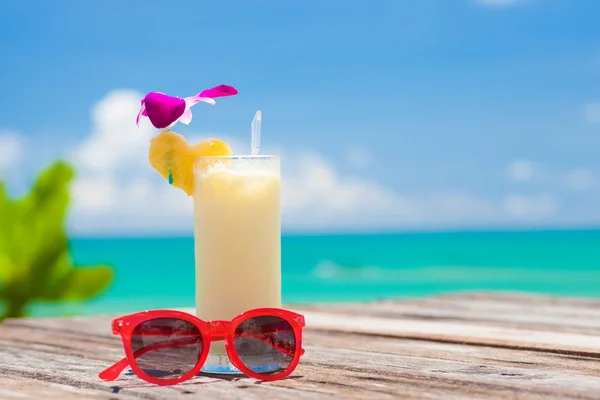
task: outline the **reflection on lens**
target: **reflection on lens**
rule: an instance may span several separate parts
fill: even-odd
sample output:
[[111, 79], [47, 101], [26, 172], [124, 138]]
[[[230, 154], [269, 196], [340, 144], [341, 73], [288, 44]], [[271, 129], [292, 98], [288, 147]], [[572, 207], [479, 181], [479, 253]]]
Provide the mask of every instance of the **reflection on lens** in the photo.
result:
[[296, 339], [292, 328], [288, 322], [281, 318], [272, 316], [263, 316], [249, 319], [243, 322], [236, 328], [234, 342], [238, 354], [241, 360], [247, 368], [257, 373], [270, 374], [276, 373], [287, 369], [294, 357], [296, 349]]
[[161, 318], [143, 322], [134, 329], [132, 336], [132, 348], [138, 366], [150, 376], [160, 379], [171, 379], [178, 378], [192, 370], [197, 363], [203, 347], [202, 337], [198, 328], [191, 323], [183, 320], [171, 318]]

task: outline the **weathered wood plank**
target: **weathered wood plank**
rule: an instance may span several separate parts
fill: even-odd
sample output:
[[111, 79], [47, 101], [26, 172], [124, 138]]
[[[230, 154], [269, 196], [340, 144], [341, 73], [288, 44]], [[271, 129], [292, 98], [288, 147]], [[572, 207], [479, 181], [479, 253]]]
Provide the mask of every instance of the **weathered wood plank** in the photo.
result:
[[[30, 376], [26, 377], [15, 375], [11, 375], [7, 372], [3, 371], [0, 375], [0, 399], [6, 400], [15, 399], [63, 399], [67, 400], [84, 398], [91, 399], [98, 399], [109, 398], [110, 394], [103, 390], [95, 390], [66, 384], [47, 382]], [[134, 396], [123, 396], [122, 399], [134, 399]], [[35, 384], [31, 385], [34, 378]], [[27, 388], [27, 390], [22, 389]]]
[[[599, 298], [577, 297], [565, 297], [541, 294], [535, 294], [519, 292], [454, 292], [454, 293], [428, 297], [428, 299], [448, 299], [453, 301], [470, 300], [491, 300], [503, 304], [512, 303], [524, 305], [554, 305], [560, 307], [571, 307], [575, 309], [584, 308], [592, 309], [597, 307], [600, 302]], [[597, 281], [598, 287], [600, 290], [600, 280]]]
[[322, 332], [310, 330], [306, 334], [307, 341], [323, 348], [340, 347], [340, 342], [344, 343], [341, 347], [348, 349], [377, 353], [386, 353], [418, 357], [476, 363], [480, 365], [493, 365], [520, 368], [524, 367], [542, 371], [552, 371], [563, 370], [596, 377], [600, 377], [600, 360], [594, 357], [578, 356], [574, 355], [493, 347], [469, 345], [405, 339], [399, 340], [392, 337], [381, 337], [377, 336], [365, 338], [364, 335], [335, 332]]
[[600, 334], [600, 300], [570, 298], [561, 303], [553, 297], [544, 296], [493, 294], [486, 295], [465, 293], [453, 296], [440, 296], [421, 299], [382, 301], [369, 304], [345, 304], [306, 306], [302, 308], [354, 315], [365, 315], [382, 317], [433, 320], [462, 321], [489, 326], [517, 327], [533, 329], [594, 334]]
[[600, 357], [600, 336], [569, 333], [541, 331], [483, 326], [483, 325], [442, 321], [432, 321], [401, 319], [355, 316], [349, 318], [345, 315], [331, 313], [305, 312], [306, 321], [315, 329], [352, 333], [356, 332], [371, 335], [383, 335], [396, 337], [478, 345], [494, 346], [569, 353]]
[[[10, 320], [0, 326], [0, 399], [20, 398], [69, 399], [73, 398], [124, 399], [170, 399], [174, 398], [247, 399], [372, 399], [567, 399], [596, 400], [600, 391], [600, 338], [584, 331], [546, 331], [538, 325], [534, 330], [528, 321], [516, 322], [514, 326], [487, 326], [469, 313], [463, 320], [396, 317], [392, 305], [402, 307], [411, 302], [399, 301], [371, 305], [315, 307], [304, 312], [308, 323], [305, 333], [305, 355], [292, 378], [276, 382], [263, 383], [244, 377], [226, 378], [201, 376], [183, 384], [170, 387], [159, 387], [147, 384], [134, 376], [125, 374], [114, 382], [104, 382], [97, 378], [98, 372], [124, 356], [120, 339], [110, 333], [110, 316], [87, 318]], [[423, 314], [444, 310], [444, 302], [437, 298], [420, 307]], [[500, 310], [507, 298], [481, 296], [479, 302]], [[548, 300], [511, 300], [512, 312], [518, 315], [521, 302], [548, 307]], [[463, 304], [474, 299], [457, 296], [456, 304]], [[560, 310], [573, 302], [569, 298], [563, 303], [556, 299]], [[551, 308], [544, 313], [552, 320]], [[591, 302], [584, 307], [593, 308]]]

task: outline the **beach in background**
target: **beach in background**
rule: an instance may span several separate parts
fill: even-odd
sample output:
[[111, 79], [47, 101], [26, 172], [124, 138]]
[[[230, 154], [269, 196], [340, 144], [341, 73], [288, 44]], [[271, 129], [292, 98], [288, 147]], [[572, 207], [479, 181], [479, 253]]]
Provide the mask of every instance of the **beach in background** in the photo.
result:
[[[320, 303], [370, 301], [393, 297], [419, 297], [461, 291], [515, 291], [579, 297], [600, 297], [600, 230], [413, 233], [376, 235], [286, 236], [282, 237], [282, 264], [283, 302], [288, 303]], [[33, 314], [39, 316], [74, 314], [124, 313], [157, 308], [194, 307], [194, 244], [191, 238], [132, 238], [74, 239], [71, 243], [71, 251], [76, 261], [83, 264], [101, 261], [112, 265], [116, 273], [115, 281], [105, 293], [92, 301], [78, 304], [37, 305], [32, 308]]]

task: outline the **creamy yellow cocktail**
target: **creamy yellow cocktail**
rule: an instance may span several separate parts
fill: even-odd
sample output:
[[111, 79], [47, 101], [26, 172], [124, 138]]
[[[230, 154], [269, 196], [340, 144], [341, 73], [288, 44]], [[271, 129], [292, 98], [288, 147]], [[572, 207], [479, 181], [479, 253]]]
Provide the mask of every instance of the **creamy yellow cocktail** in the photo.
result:
[[241, 156], [210, 160], [212, 165], [206, 166], [206, 159], [199, 159], [195, 172], [194, 204], [196, 268], [196, 310], [198, 316], [205, 320], [229, 320], [241, 313], [252, 308], [281, 306], [280, 227], [280, 170], [278, 157], [260, 156]]

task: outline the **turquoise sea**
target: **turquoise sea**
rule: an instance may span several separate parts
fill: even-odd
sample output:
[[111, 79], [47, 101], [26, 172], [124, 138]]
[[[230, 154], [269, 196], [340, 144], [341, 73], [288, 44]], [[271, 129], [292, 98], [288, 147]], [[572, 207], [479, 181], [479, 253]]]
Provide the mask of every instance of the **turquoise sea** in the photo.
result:
[[[290, 236], [282, 237], [282, 259], [283, 301], [289, 303], [368, 301], [383, 298], [424, 296], [459, 291], [487, 290], [500, 291], [521, 291], [571, 296], [600, 297], [600, 230], [580, 231], [467, 232], [370, 235]], [[73, 257], [80, 264], [108, 263], [114, 267], [117, 276], [109, 290], [93, 301], [78, 305], [36, 308], [35, 314], [73, 314], [117, 313], [157, 308], [189, 307], [194, 305], [194, 255], [193, 238], [132, 238], [122, 239], [105, 238], [101, 239], [74, 239], [71, 244]]]

